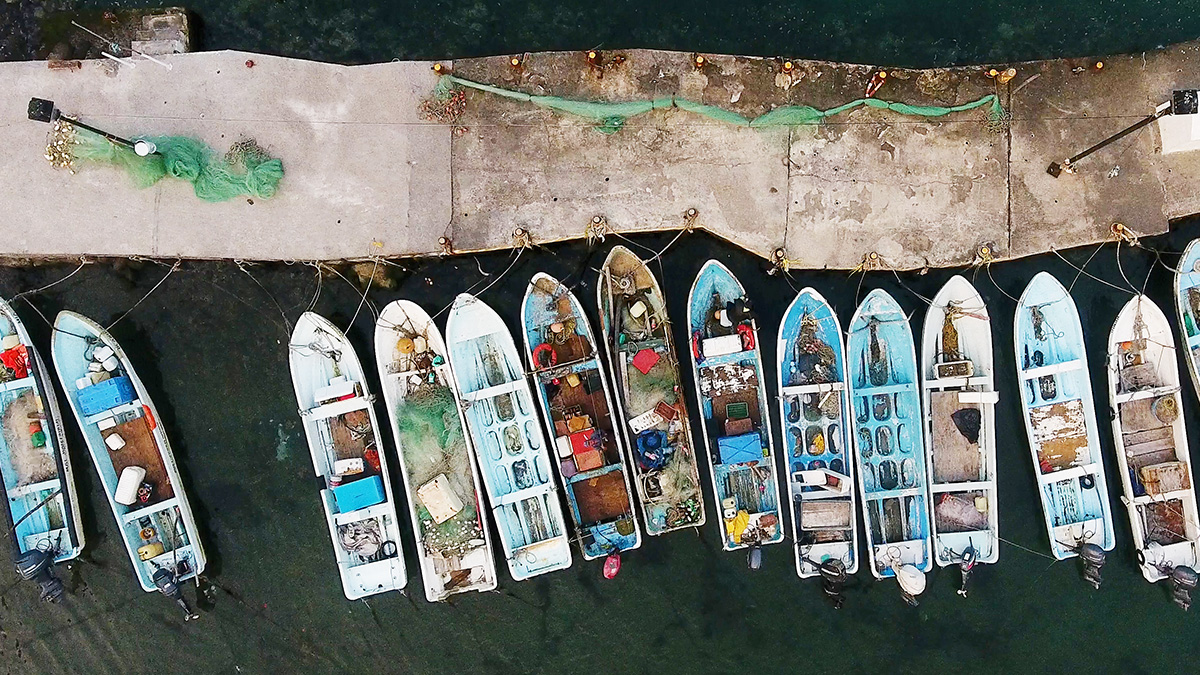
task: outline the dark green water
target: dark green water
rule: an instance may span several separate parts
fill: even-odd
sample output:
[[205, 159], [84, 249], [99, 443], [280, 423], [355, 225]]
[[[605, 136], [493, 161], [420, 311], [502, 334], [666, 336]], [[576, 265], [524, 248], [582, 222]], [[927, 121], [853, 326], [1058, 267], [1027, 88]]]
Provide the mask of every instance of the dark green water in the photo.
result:
[[[705, 2], [692, 0], [535, 2], [528, 0], [402, 0], [369, 3], [303, 0], [192, 0], [184, 4], [199, 17], [202, 49], [238, 49], [349, 63], [384, 61], [394, 58], [442, 59], [548, 50], [581, 50], [597, 47], [619, 49], [637, 47], [821, 59], [906, 66], [925, 66], [1089, 55], [1144, 50], [1200, 36], [1200, 14], [1189, 0], [1063, 0], [1007, 0], [997, 3], [970, 3], [953, 0], [886, 0]], [[104, 8], [163, 6], [156, 0], [83, 0], [80, 5]]]
[[[893, 582], [874, 582], [864, 569], [848, 590], [846, 608], [836, 612], [824, 601], [819, 582], [796, 578], [789, 544], [767, 547], [762, 571], [746, 570], [744, 554], [723, 552], [713, 527], [716, 512], [708, 494], [706, 529], [647, 539], [613, 582], [602, 579], [599, 560], [517, 584], [501, 573], [501, 592], [460, 598], [451, 606], [424, 602], [408, 522], [404, 521], [411, 590], [351, 603], [342, 596], [291, 389], [284, 323], [268, 292], [293, 320], [314, 296], [314, 269], [302, 265], [249, 267], [261, 286], [231, 263], [187, 263], [114, 329], [160, 408], [181, 465], [211, 560], [209, 574], [220, 589], [198, 622], [185, 624], [165, 597], [140, 592], [73, 420], [67, 422], [82, 493], [88, 547], [85, 560], [66, 575], [75, 593], [60, 605], [46, 606], [0, 563], [0, 663], [7, 672], [611, 672], [815, 672], [1186, 671], [1200, 658], [1196, 613], [1186, 614], [1170, 604], [1165, 587], [1147, 584], [1135, 565], [1125, 512], [1114, 508], [1117, 539], [1098, 592], [1081, 580], [1076, 561], [1052, 563], [1021, 422], [1011, 346], [1014, 304], [982, 273], [975, 280], [991, 311], [997, 351], [1000, 526], [1004, 544], [998, 565], [977, 567], [970, 599], [959, 598], [957, 570], [935, 571], [917, 609], [904, 605]], [[786, 279], [764, 275], [760, 260], [705, 235], [683, 236], [662, 259], [669, 305], [678, 320], [692, 279], [707, 257], [722, 259], [741, 278], [761, 314], [765, 361], [774, 364], [774, 331], [794, 292]], [[110, 323], [159, 281], [166, 267], [92, 264], [68, 281], [32, 299], [47, 317], [66, 307]], [[526, 256], [483, 297], [514, 324], [526, 282], [539, 269], [581, 286], [575, 291], [593, 313], [595, 270], [608, 248], [573, 244], [540, 249]], [[793, 273], [792, 286], [812, 285], [829, 298], [845, 323], [866, 291], [881, 286], [895, 295], [919, 327], [927, 298], [956, 270], [934, 270], [925, 275], [875, 272], [862, 279], [841, 273]], [[436, 312], [467, 285], [508, 266], [507, 254], [404, 264], [395, 290], [370, 292], [376, 307], [398, 297], [415, 298]], [[1085, 328], [1100, 420], [1108, 420], [1103, 342], [1127, 295], [1083, 276], [1073, 287]], [[992, 266], [997, 285], [1015, 297], [1034, 273], [1045, 268], [1069, 285], [1076, 270], [1053, 255]], [[345, 327], [359, 302], [358, 292], [337, 277], [325, 279], [315, 309]], [[7, 296], [61, 278], [72, 265], [32, 269], [0, 269], [0, 292]], [[1173, 317], [1170, 272], [1159, 266], [1150, 275], [1147, 293]], [[1149, 247], [1178, 252], [1200, 229], [1184, 222], [1169, 235], [1144, 241]], [[1124, 248], [1124, 270], [1139, 286], [1152, 266], [1153, 255]], [[365, 307], [349, 333], [368, 365], [373, 318]], [[1106, 245], [1087, 270], [1119, 286], [1115, 248]], [[1100, 434], [1113, 498], [1120, 492], [1110, 435], [1105, 425]], [[49, 329], [27, 305], [17, 304], [39, 345], [48, 345]], [[1197, 397], [1188, 383], [1183, 398], [1193, 445], [1197, 443]], [[635, 241], [657, 250], [670, 238], [652, 235]], [[1093, 249], [1066, 254], [1081, 265]]]

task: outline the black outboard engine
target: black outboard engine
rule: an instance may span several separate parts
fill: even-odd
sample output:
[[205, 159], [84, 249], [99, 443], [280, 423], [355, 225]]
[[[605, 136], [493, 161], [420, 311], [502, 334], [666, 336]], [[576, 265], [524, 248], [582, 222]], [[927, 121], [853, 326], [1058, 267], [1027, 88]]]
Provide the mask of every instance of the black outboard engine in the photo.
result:
[[747, 565], [750, 570], [758, 570], [761, 568], [762, 560], [762, 552], [760, 544], [754, 544], [748, 549], [747, 558]]
[[53, 573], [53, 564], [54, 557], [50, 552], [37, 549], [31, 549], [19, 555], [16, 560], [16, 571], [22, 579], [36, 582], [40, 590], [40, 596], [43, 601], [56, 602], [63, 596], [65, 591], [63, 583]]
[[843, 593], [844, 587], [848, 579], [846, 567], [841, 559], [831, 559], [818, 564], [808, 560], [809, 564], [813, 564], [819, 571], [822, 581], [822, 589], [835, 609], [839, 609], [843, 606], [845, 599]]
[[1192, 568], [1180, 565], [1173, 568], [1169, 575], [1171, 586], [1172, 599], [1176, 605], [1187, 611], [1190, 607], [1192, 590], [1196, 588], [1199, 580], [1197, 572]]
[[1092, 584], [1094, 588], [1098, 590], [1102, 582], [1101, 570], [1106, 560], [1106, 552], [1099, 546], [1091, 542], [1082, 544], [1078, 547], [1077, 552], [1083, 564], [1083, 575], [1085, 580]]
[[962, 554], [959, 561], [959, 567], [961, 574], [961, 588], [956, 592], [963, 597], [967, 597], [968, 580], [977, 560], [977, 553], [974, 548], [969, 546]]
[[157, 589], [164, 595], [174, 600], [183, 609], [186, 621], [200, 618], [198, 614], [194, 613], [184, 597], [174, 574], [169, 570], [159, 566], [152, 575], [152, 579]]

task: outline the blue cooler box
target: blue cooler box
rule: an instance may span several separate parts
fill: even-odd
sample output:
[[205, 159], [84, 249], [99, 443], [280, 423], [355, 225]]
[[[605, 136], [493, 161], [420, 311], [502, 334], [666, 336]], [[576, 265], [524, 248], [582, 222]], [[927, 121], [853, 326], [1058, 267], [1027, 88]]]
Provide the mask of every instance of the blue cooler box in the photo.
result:
[[339, 513], [345, 513], [365, 508], [384, 502], [387, 498], [381, 478], [376, 475], [337, 486], [332, 488]]

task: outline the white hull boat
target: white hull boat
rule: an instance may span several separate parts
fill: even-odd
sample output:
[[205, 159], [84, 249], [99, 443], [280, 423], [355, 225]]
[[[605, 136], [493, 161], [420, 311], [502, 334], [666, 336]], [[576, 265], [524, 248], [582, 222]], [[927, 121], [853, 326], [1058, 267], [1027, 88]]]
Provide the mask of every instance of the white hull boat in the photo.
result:
[[294, 388], [319, 487], [319, 494], [345, 597], [353, 600], [404, 587], [407, 579], [400, 543], [400, 531], [387, 461], [380, 442], [379, 427], [371, 395], [359, 359], [343, 332], [322, 316], [306, 311], [295, 324], [289, 346], [289, 361]]
[[512, 577], [518, 581], [570, 567], [572, 556], [559, 496], [552, 474], [548, 444], [537, 414], [534, 398], [512, 335], [498, 314], [478, 298], [463, 293], [456, 298], [448, 318], [446, 333], [453, 375], [466, 406], [465, 417], [472, 444], [475, 449], [506, 560]]
[[1185, 609], [1190, 605], [1190, 590], [1195, 587], [1198, 558], [1198, 514], [1188, 442], [1184, 425], [1175, 343], [1166, 316], [1149, 298], [1140, 294], [1129, 301], [1119, 314], [1110, 333], [1108, 352], [1108, 378], [1114, 440], [1123, 489], [1122, 502], [1127, 510], [1140, 569], [1149, 582], [1171, 579], [1174, 600]]
[[1105, 474], [1101, 458], [1098, 431], [1082, 329], [1078, 312], [1069, 292], [1050, 274], [1042, 271], [1031, 280], [1017, 304], [1014, 337], [1018, 380], [1028, 439], [1052, 554], [1061, 561], [1084, 553], [1085, 578], [1098, 589], [1105, 552], [1112, 550], [1115, 542]]
[[389, 421], [396, 443], [421, 569], [427, 600], [435, 603], [458, 593], [494, 590], [498, 584], [486, 511], [482, 507], [482, 491], [470, 441], [464, 430], [461, 407], [441, 333], [426, 312], [412, 301], [398, 300], [387, 305], [378, 317], [375, 333], [375, 352]]
[[991, 322], [982, 298], [964, 277], [955, 275], [939, 290], [926, 314], [922, 339], [922, 391], [926, 436], [926, 450], [931, 498], [935, 562], [942, 567], [958, 565], [964, 576], [960, 594], [966, 595], [967, 579], [974, 563], [996, 563], [999, 551], [996, 474], [995, 406], [999, 399], [995, 387]]
[[98, 473], [141, 588], [147, 592], [158, 590], [180, 603], [189, 619], [196, 617], [186, 605], [178, 588], [179, 583], [198, 577], [204, 570], [207, 560], [170, 444], [156, 409], [122, 348], [107, 331], [86, 317], [64, 310], [56, 317], [51, 347], [55, 368]]

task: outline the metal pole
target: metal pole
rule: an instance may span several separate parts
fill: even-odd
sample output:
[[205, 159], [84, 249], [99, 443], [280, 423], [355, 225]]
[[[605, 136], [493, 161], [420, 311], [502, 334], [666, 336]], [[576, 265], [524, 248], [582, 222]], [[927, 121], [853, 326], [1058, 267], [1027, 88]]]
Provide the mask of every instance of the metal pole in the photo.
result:
[[1171, 112], [1170, 106], [1162, 106], [1151, 115], [1139, 121], [1062, 162], [1052, 162], [1047, 169], [1047, 173], [1056, 178], [1063, 172], [1073, 173], [1073, 165], [1078, 161], [1116, 141], [1148, 125]]

